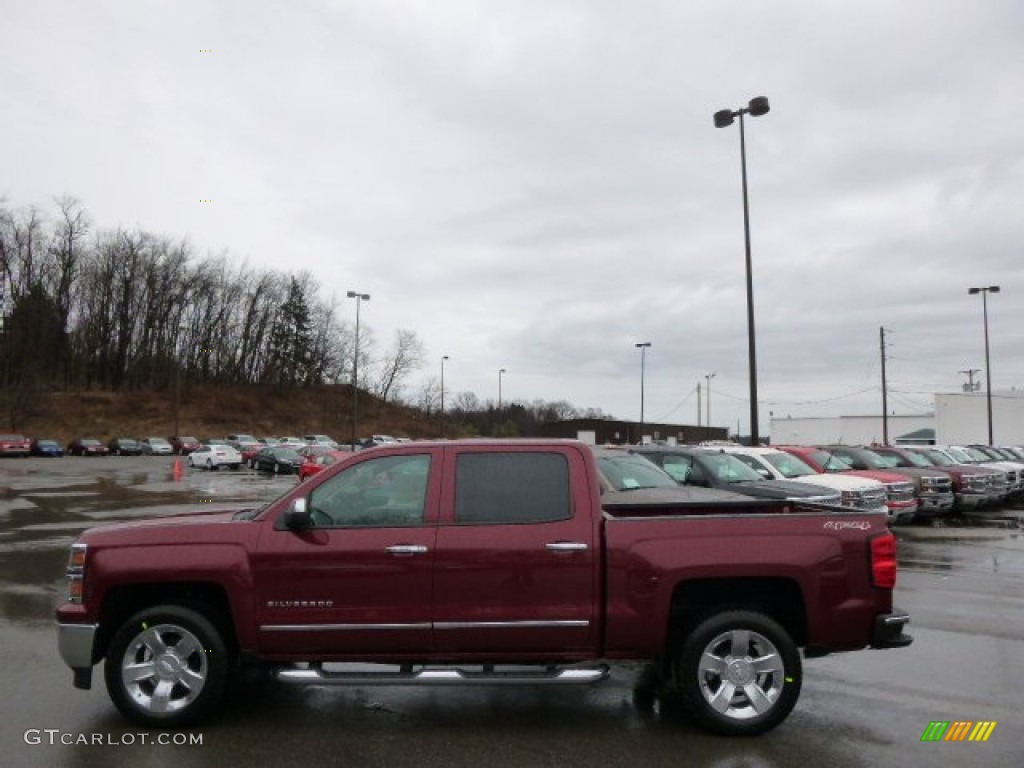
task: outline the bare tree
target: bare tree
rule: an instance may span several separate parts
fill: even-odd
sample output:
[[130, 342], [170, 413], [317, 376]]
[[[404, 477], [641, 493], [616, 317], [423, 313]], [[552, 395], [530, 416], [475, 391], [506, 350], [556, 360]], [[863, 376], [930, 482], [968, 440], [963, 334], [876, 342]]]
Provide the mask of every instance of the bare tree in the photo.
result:
[[397, 398], [408, 376], [421, 367], [425, 353], [424, 346], [414, 331], [400, 329], [396, 332], [393, 346], [381, 361], [375, 393], [385, 404]]
[[422, 383], [417, 395], [415, 406], [426, 415], [430, 416], [439, 409], [440, 395], [440, 387], [439, 380], [435, 377], [431, 377]]

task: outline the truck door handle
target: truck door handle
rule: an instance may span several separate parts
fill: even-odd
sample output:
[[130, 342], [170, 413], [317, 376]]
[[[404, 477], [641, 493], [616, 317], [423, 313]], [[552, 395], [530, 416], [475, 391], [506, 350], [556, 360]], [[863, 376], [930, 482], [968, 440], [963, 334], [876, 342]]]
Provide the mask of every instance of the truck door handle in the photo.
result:
[[428, 548], [422, 545], [400, 544], [388, 546], [386, 550], [388, 553], [399, 556], [409, 556], [419, 554], [423, 554], [427, 552]]
[[567, 553], [585, 551], [588, 549], [588, 545], [583, 542], [559, 541], [547, 543], [545, 546], [548, 551], [559, 553]]

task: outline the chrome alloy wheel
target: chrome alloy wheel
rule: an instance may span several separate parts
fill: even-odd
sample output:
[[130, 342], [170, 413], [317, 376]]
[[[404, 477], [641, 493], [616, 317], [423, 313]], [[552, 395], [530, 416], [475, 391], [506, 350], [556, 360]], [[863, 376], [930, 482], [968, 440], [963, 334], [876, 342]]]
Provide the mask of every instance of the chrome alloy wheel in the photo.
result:
[[160, 624], [152, 627], [145, 627], [128, 645], [122, 659], [120, 672], [124, 689], [139, 708], [151, 713], [169, 713], [185, 709], [200, 695], [207, 681], [209, 666], [206, 651], [197, 637], [188, 629], [170, 624]]
[[778, 700], [785, 684], [785, 672], [783, 660], [776, 646], [760, 633], [744, 629], [733, 629], [717, 635], [705, 646], [698, 665], [700, 691], [708, 705], [717, 712], [730, 719], [744, 720], [762, 715], [772, 709]]

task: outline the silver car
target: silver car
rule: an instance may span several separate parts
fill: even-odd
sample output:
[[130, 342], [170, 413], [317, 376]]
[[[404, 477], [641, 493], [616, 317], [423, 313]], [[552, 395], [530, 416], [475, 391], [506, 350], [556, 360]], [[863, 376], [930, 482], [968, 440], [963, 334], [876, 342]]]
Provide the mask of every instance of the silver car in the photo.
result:
[[169, 441], [160, 437], [148, 437], [138, 441], [142, 455], [171, 455], [173, 452], [173, 447]]

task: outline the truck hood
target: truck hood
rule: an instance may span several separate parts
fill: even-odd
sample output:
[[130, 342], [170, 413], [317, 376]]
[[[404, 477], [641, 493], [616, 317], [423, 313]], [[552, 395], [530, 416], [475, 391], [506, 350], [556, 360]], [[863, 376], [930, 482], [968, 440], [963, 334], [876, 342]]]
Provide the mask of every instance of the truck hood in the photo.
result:
[[763, 508], [765, 502], [740, 494], [727, 491], [688, 486], [675, 488], [644, 488], [626, 491], [607, 491], [601, 498], [601, 506], [609, 510], [633, 509], [645, 507], [678, 508], [701, 508], [711, 505], [726, 507], [755, 507]]
[[909, 476], [895, 472], [884, 471], [880, 470], [847, 470], [841, 474], [850, 475], [876, 480], [885, 484], [913, 482]]
[[109, 524], [89, 529], [81, 534], [78, 541], [88, 543], [139, 543], [143, 540], [158, 538], [163, 539], [165, 531], [171, 533], [178, 542], [183, 540], [183, 530], [190, 528], [205, 528], [210, 526], [235, 523], [242, 524], [248, 521], [234, 519], [238, 509], [229, 510], [206, 510]]
[[791, 499], [796, 498], [805, 499], [825, 496], [838, 497], [837, 489], [828, 487], [825, 483], [816, 485], [788, 480], [776, 480], [747, 481], [729, 484], [729, 491], [759, 498], [784, 499]]
[[811, 475], [790, 479], [794, 482], [817, 485], [841, 491], [862, 491], [880, 487], [879, 481], [863, 477], [831, 473], [825, 474]]

